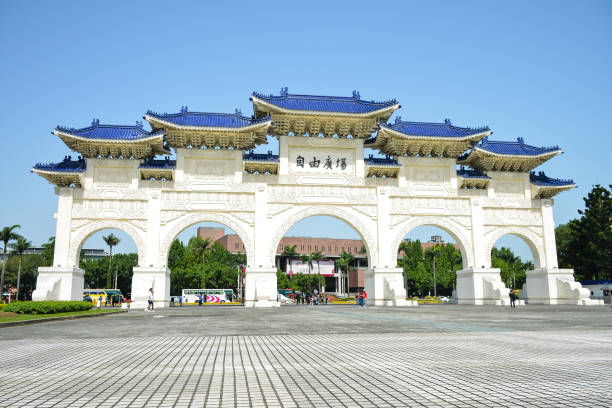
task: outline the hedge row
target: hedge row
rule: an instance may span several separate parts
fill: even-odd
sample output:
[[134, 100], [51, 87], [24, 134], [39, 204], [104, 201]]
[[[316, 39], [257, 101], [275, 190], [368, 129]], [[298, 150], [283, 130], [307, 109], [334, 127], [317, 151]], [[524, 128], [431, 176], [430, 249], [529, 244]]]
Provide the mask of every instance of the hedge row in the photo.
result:
[[22, 302], [16, 302], [8, 304], [5, 306], [3, 311], [8, 312], [12, 312], [20, 314], [49, 314], [69, 312], [82, 311], [91, 309], [94, 303], [82, 301], [24, 301]]

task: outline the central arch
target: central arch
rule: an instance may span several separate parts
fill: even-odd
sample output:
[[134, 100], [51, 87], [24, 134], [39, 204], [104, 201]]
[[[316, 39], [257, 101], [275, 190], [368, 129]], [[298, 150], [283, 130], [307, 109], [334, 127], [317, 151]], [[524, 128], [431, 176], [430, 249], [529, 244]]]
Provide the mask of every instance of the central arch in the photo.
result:
[[374, 235], [366, 225], [354, 214], [350, 210], [339, 207], [323, 206], [318, 207], [298, 208], [294, 210], [293, 214], [288, 216], [280, 225], [277, 229], [269, 245], [267, 263], [273, 266], [277, 248], [282, 238], [292, 226], [301, 220], [313, 216], [331, 216], [347, 223], [359, 234], [364, 241], [370, 268], [378, 264], [377, 244]]
[[397, 265], [397, 250], [404, 237], [413, 229], [422, 226], [432, 226], [437, 227], [443, 230], [453, 237], [459, 247], [462, 257], [463, 268], [466, 269], [474, 265], [474, 258], [472, 242], [462, 231], [463, 227], [460, 225], [446, 219], [439, 217], [414, 217], [405, 221], [395, 228], [398, 231], [391, 245], [391, 260], [393, 265]]
[[160, 251], [159, 264], [164, 266], [167, 265], [167, 260], [172, 243], [182, 231], [191, 226], [196, 224], [208, 222], [214, 222], [225, 225], [233, 230], [240, 238], [244, 246], [247, 258], [247, 262], [251, 262], [254, 258], [253, 247], [253, 241], [249, 232], [237, 221], [232, 217], [227, 215], [211, 213], [196, 213], [180, 218], [175, 224], [166, 234], [160, 245]]

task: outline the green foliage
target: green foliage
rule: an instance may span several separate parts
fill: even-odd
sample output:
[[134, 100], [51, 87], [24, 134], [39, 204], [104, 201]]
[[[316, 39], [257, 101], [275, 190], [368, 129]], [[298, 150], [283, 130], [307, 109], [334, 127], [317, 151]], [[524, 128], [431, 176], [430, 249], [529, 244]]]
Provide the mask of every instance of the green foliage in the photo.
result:
[[113, 255], [112, 264], [112, 269], [109, 269], [109, 263], [110, 259], [107, 257], [95, 259], [85, 259], [80, 262], [80, 268], [84, 270], [85, 286], [91, 288], [111, 288], [107, 286], [109, 281], [114, 281], [115, 268], [117, 270], [118, 276], [117, 280], [118, 282], [117, 288], [125, 295], [131, 292], [132, 274], [132, 268], [138, 264], [138, 255], [134, 253], [129, 254], [117, 254]]
[[572, 220], [567, 225], [561, 225], [556, 229], [556, 233], [559, 265], [562, 268], [573, 268], [577, 278], [581, 280], [604, 279], [612, 279], [612, 197], [611, 193], [612, 185], [609, 185], [610, 190], [597, 184], [584, 199], [585, 205], [585, 210], [579, 210], [580, 218]]
[[3, 311], [21, 314], [48, 314], [59, 313], [88, 310], [93, 307], [93, 303], [81, 301], [27, 301], [25, 302], [16, 302], [6, 305]]
[[174, 241], [170, 250], [168, 264], [171, 271], [171, 291], [173, 295], [178, 295], [186, 288], [229, 288], [237, 290], [238, 265], [246, 265], [246, 256], [242, 254], [233, 254], [226, 249], [218, 242], [211, 243], [209, 239], [203, 240], [197, 236], [191, 238], [186, 246], [178, 240]]
[[522, 288], [526, 281], [526, 277], [525, 270], [533, 270], [533, 264], [530, 262], [523, 263], [520, 257], [514, 255], [514, 254], [509, 248], [503, 247], [499, 249], [494, 246], [491, 252], [491, 263], [493, 268], [500, 268], [501, 272], [500, 272], [502, 281], [509, 287], [516, 288], [514, 289]]
[[452, 244], [441, 245], [437, 245], [423, 253], [422, 245], [420, 241], [405, 240], [400, 245], [399, 250], [401, 257], [398, 257], [398, 266], [403, 268], [405, 276], [407, 288], [407, 296], [418, 295], [425, 295], [433, 291], [433, 262], [435, 254], [437, 290], [438, 294], [446, 295], [450, 295], [456, 284], [456, 271], [462, 267], [462, 260], [460, 252]]

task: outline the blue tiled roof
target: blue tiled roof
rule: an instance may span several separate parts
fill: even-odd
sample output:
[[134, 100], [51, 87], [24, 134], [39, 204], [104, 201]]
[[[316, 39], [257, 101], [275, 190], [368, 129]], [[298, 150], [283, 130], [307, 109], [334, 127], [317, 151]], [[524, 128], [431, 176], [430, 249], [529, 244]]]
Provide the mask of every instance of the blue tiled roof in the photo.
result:
[[364, 159], [365, 163], [369, 165], [386, 166], [401, 167], [401, 165], [394, 159], [389, 156], [387, 156], [384, 158], [377, 158], [372, 156], [374, 155], [369, 155], [369, 157]]
[[252, 96], [284, 109], [300, 111], [310, 111], [327, 112], [350, 113], [359, 114], [372, 112], [399, 104], [395, 99], [381, 102], [369, 101], [362, 100], [358, 92], [353, 90], [353, 97], [324, 96], [310, 95], [289, 94], [287, 88], [282, 88], [279, 96], [269, 95], [253, 92]]
[[480, 179], [491, 179], [490, 177], [476, 169], [471, 169], [465, 168], [462, 166], [461, 168], [457, 170], [457, 176], [459, 176], [463, 178]]
[[475, 145], [475, 148], [497, 154], [523, 156], [536, 156], [548, 153], [559, 152], [562, 150], [557, 146], [547, 147], [537, 147], [525, 144], [523, 138], [517, 138], [517, 142], [497, 141], [491, 141], [487, 139], [489, 138], [485, 136], [479, 144]]
[[143, 162], [138, 168], [145, 169], [174, 169], [176, 166], [176, 160], [171, 160], [168, 158], [164, 159], [148, 159]]
[[556, 179], [548, 177], [543, 172], [539, 172], [536, 174], [533, 170], [530, 174], [530, 182], [538, 186], [547, 187], [560, 187], [574, 185], [574, 181], [570, 179], [562, 180], [564, 179]]
[[402, 121], [399, 115], [392, 124], [385, 123], [381, 123], [381, 126], [407, 135], [416, 136], [445, 137], [465, 137], [479, 134], [491, 130], [487, 127], [475, 128], [465, 128], [453, 126], [450, 120], [446, 119], [444, 123], [411, 122], [407, 121]]
[[151, 132], [144, 130], [141, 122], [137, 122], [135, 126], [109, 125], [101, 125], [98, 119], [95, 119], [90, 127], [79, 129], [57, 126], [56, 131], [75, 136], [91, 139], [122, 140], [135, 140], [148, 138], [152, 136], [158, 136], [163, 135], [163, 131]]
[[65, 156], [62, 162], [56, 163], [37, 163], [34, 167], [35, 170], [48, 171], [60, 172], [75, 173], [79, 173], [85, 171], [86, 165], [85, 160], [81, 157], [78, 158], [78, 160], [72, 161], [70, 156]]
[[252, 152], [254, 151], [248, 151], [250, 152], [244, 154], [243, 156], [243, 160], [248, 161], [260, 161], [275, 162], [279, 162], [279, 156], [277, 155], [273, 155], [271, 150], [267, 152], [269, 153], [265, 154], [259, 154]]
[[184, 106], [179, 113], [171, 114], [166, 113], [162, 114], [150, 111], [147, 111], [146, 115], [180, 126], [205, 127], [237, 128], [246, 127], [255, 124], [265, 122], [270, 120], [269, 116], [259, 119], [244, 116], [238, 109], [234, 114], [220, 113], [189, 112], [187, 106]]

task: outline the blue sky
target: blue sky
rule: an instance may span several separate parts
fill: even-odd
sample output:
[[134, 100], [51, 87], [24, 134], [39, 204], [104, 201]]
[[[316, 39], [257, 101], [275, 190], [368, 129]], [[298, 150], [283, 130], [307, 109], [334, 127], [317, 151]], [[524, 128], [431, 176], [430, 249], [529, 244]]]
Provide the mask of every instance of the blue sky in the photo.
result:
[[[71, 151], [49, 132], [57, 125], [86, 127], [95, 116], [103, 123], [132, 124], [148, 109], [173, 113], [186, 104], [191, 110], [220, 112], [253, 111], [248, 98], [253, 90], [276, 94], [283, 85], [295, 93], [349, 95], [356, 88], [365, 99], [398, 99], [403, 107], [397, 114], [406, 120], [435, 121], [451, 118], [455, 124], [468, 126], [489, 125], [494, 132], [490, 139], [514, 140], [522, 136], [527, 143], [541, 146], [560, 145], [566, 153], [541, 166], [548, 176], [574, 179], [579, 187], [555, 198], [556, 223], [568, 222], [583, 205], [582, 199], [594, 184], [612, 184], [611, 143], [612, 1], [492, 1], [304, 2], [208, 2], [128, 1], [86, 2], [0, 1], [0, 121], [2, 125], [4, 156], [0, 163], [3, 176], [0, 226], [22, 224], [21, 233], [38, 245], [55, 233], [56, 198], [51, 185], [29, 172], [35, 162], [58, 161]], [[86, 246], [102, 246], [95, 238]], [[314, 231], [326, 227], [315, 224]]]

